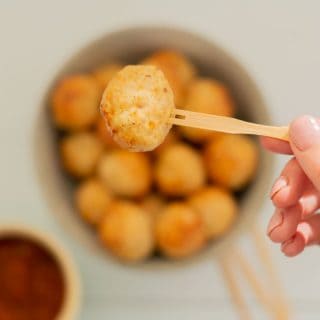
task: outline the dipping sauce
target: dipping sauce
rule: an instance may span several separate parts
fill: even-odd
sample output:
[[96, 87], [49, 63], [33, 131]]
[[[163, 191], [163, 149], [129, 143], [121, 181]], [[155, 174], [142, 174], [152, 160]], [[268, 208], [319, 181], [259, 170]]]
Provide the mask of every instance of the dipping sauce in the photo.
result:
[[61, 269], [57, 261], [49, 251], [34, 241], [27, 238], [16, 236], [6, 236], [0, 239], [0, 320], [52, 320], [56, 318], [62, 306], [64, 298], [65, 285]]

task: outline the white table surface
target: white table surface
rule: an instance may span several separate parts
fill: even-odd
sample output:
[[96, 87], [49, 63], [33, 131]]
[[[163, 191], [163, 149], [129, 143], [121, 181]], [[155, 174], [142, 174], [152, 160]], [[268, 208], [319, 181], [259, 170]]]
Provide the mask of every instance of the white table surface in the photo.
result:
[[[47, 208], [35, 177], [32, 155], [31, 142], [35, 121], [43, 91], [54, 73], [69, 56], [96, 37], [114, 29], [137, 24], [156, 23], [167, 23], [196, 31], [212, 39], [231, 52], [244, 64], [258, 83], [265, 96], [276, 123], [286, 123], [296, 115], [303, 113], [319, 114], [320, 98], [320, 37], [320, 1], [271, 0], [265, 1], [174, 1], [170, 0], [154, 1], [122, 1], [30, 1], [0, 0], [0, 189], [1, 193], [0, 216], [3, 221], [21, 221], [41, 228], [57, 236], [72, 251], [81, 273], [84, 289], [84, 298], [80, 320], [119, 319], [236, 319], [217, 267], [211, 260], [196, 264], [175, 271], [145, 272], [102, 262], [77, 244], [65, 231]], [[320, 318], [319, 290], [320, 284], [320, 251], [316, 248], [310, 249], [298, 258], [290, 259], [284, 258], [273, 245], [275, 260], [295, 312], [293, 319], [311, 320]], [[267, 200], [262, 211], [263, 225], [272, 211], [271, 205]], [[252, 306], [256, 312], [256, 319], [264, 319], [259, 308], [252, 302]], [[286, 158], [278, 157], [277, 172]]]

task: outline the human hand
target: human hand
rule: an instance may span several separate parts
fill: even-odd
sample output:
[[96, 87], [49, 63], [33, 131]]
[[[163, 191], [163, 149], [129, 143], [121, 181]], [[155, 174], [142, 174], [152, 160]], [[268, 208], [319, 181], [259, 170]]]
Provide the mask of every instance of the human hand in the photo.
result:
[[280, 243], [282, 252], [287, 256], [294, 256], [302, 252], [306, 246], [320, 243], [320, 215], [315, 213], [320, 207], [320, 120], [309, 116], [302, 116], [293, 121], [290, 125], [289, 132], [290, 143], [271, 138], [263, 137], [261, 140], [263, 146], [267, 149], [276, 153], [289, 154], [293, 154], [293, 156], [288, 162], [282, 171], [279, 178], [275, 182], [271, 190], [270, 196], [276, 208], [274, 213], [269, 222], [267, 233], [270, 238], [273, 242]]

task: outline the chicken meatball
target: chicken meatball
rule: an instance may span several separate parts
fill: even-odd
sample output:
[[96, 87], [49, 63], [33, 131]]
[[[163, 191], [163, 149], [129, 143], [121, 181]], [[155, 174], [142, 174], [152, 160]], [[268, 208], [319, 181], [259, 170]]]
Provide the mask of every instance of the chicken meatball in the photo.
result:
[[79, 185], [77, 187], [75, 193], [75, 203], [78, 210], [81, 215], [89, 224], [96, 225], [100, 222], [107, 208], [110, 203], [112, 198], [110, 193], [103, 183], [99, 179], [95, 178], [90, 178], [84, 181]]
[[173, 91], [175, 100], [175, 104], [179, 107], [183, 106], [185, 101], [185, 97], [188, 86], [193, 77], [195, 76], [196, 72], [195, 68], [191, 62], [185, 56], [180, 53], [170, 50], [161, 50], [154, 53], [150, 56], [145, 59], [142, 63], [149, 65], [153, 65], [161, 69], [164, 74], [168, 80], [171, 87]]
[[116, 73], [120, 71], [123, 67], [120, 63], [111, 63], [113, 64], [108, 64], [98, 68], [93, 72], [93, 76], [96, 80], [101, 90], [104, 91], [104, 90], [110, 81], [114, 76]]
[[218, 139], [212, 141], [205, 147], [204, 156], [209, 176], [213, 181], [227, 188], [235, 190], [239, 190], [245, 186], [253, 177], [256, 171], [258, 160], [258, 152], [256, 144], [251, 139], [246, 136], [224, 134]]
[[161, 252], [166, 256], [172, 258], [183, 258], [191, 255], [200, 250], [205, 245], [205, 231], [203, 222], [200, 215], [195, 212], [191, 207], [186, 204], [177, 202], [169, 204], [157, 218], [155, 226], [156, 243]]
[[[233, 99], [228, 89], [221, 83], [211, 79], [203, 78], [199, 78], [194, 80], [189, 87], [185, 105], [183, 107], [184, 109], [192, 111], [217, 115], [224, 116], [233, 116], [235, 112], [235, 108]], [[180, 127], [179, 129], [184, 136], [193, 142], [202, 142], [217, 134], [212, 131], [188, 127]]]
[[180, 138], [177, 132], [173, 129], [172, 128], [164, 140], [158, 147], [153, 150], [153, 154], [156, 156], [158, 156], [168, 147], [179, 142], [179, 138]]
[[59, 82], [53, 93], [51, 108], [54, 123], [59, 129], [70, 130], [74, 130], [85, 129], [91, 126], [95, 121], [99, 113], [98, 111], [99, 101], [101, 96], [99, 88], [94, 78], [86, 75], [73, 75], [65, 78]]
[[103, 95], [100, 109], [108, 128], [116, 142], [122, 147], [132, 151], [149, 151], [157, 147], [164, 140], [172, 125], [169, 120], [175, 108], [172, 91], [162, 72], [157, 68], [153, 66], [127, 66], [117, 73], [109, 83]]
[[121, 149], [117, 149], [105, 154], [101, 157], [98, 166], [98, 174], [101, 179], [110, 190], [117, 195], [129, 197], [137, 197], [144, 196], [150, 189], [152, 180], [151, 165], [149, 159], [146, 154], [138, 153], [132, 153]]
[[229, 229], [233, 223], [236, 217], [237, 211], [237, 204], [234, 198], [231, 193], [224, 189], [217, 187], [207, 187], [199, 191], [192, 196], [189, 200], [191, 206], [201, 217], [204, 222], [207, 239], [213, 239], [222, 235], [226, 233]]
[[153, 230], [150, 216], [142, 209], [138, 206], [128, 201], [116, 201], [109, 206], [105, 215], [99, 226], [99, 235], [102, 242], [107, 249], [114, 255], [120, 259], [127, 262], [137, 262], [142, 260], [149, 256], [153, 250], [154, 244]]
[[143, 209], [148, 213], [149, 213], [151, 217], [156, 218], [162, 211], [166, 204], [165, 200], [158, 194], [151, 194], [143, 198], [140, 204]]
[[201, 157], [195, 149], [185, 144], [181, 143], [167, 147], [159, 156], [155, 164], [155, 180], [160, 191], [169, 196], [183, 196], [191, 194], [203, 186], [206, 178], [204, 165]]
[[115, 148], [119, 147], [113, 139], [109, 131], [106, 126], [104, 119], [103, 120], [102, 116], [99, 116], [96, 122], [95, 129], [96, 134], [100, 141], [102, 141], [102, 142], [107, 149]]
[[87, 176], [93, 173], [96, 167], [98, 161], [103, 151], [103, 145], [97, 138], [94, 134], [87, 132], [80, 132], [78, 133], [74, 133], [70, 135], [63, 138], [60, 143], [60, 150], [61, 158], [63, 166], [67, 172], [73, 176], [78, 178], [82, 178]]

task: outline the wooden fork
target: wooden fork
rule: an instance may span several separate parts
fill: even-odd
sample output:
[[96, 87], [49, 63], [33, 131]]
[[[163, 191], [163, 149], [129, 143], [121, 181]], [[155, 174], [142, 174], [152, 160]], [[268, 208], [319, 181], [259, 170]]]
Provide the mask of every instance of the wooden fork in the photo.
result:
[[291, 318], [292, 314], [290, 307], [286, 299], [281, 286], [281, 282], [275, 270], [270, 251], [259, 227], [255, 225], [250, 233], [253, 241], [251, 242], [255, 248], [257, 254], [255, 258], [259, 261], [262, 268], [262, 273], [267, 278], [262, 282], [261, 277], [256, 269], [250, 261], [253, 257], [247, 257], [238, 245], [234, 245], [230, 247], [228, 252], [220, 256], [219, 262], [224, 280], [236, 309], [241, 320], [251, 320], [254, 318], [252, 312], [245, 300], [244, 288], [241, 288], [241, 279], [245, 280], [251, 289], [255, 296], [257, 301], [261, 304], [271, 319], [278, 320], [287, 320]]
[[209, 130], [235, 134], [247, 134], [264, 136], [271, 137], [287, 141], [289, 140], [288, 133], [288, 127], [282, 127], [270, 126], [252, 123], [229, 117], [219, 116], [203, 113], [194, 112], [180, 109], [175, 109], [175, 113], [170, 119], [170, 123], [177, 125]]

